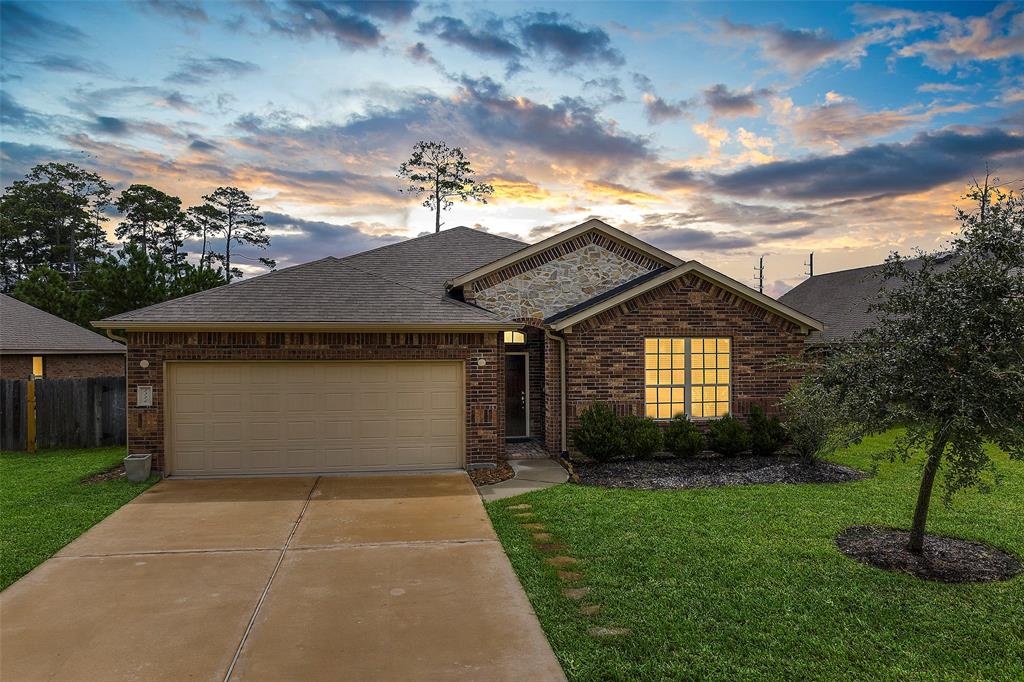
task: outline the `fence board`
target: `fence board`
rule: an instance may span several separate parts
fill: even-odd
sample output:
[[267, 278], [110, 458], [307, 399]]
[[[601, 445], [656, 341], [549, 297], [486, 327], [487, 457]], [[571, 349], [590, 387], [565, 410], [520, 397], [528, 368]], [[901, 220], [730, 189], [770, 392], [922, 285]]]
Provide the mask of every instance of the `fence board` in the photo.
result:
[[[36, 382], [37, 449], [50, 448], [99, 447], [97, 446], [126, 444], [126, 383], [122, 376], [85, 379], [41, 379]], [[25, 450], [27, 381], [3, 380], [0, 384], [0, 414], [4, 420], [0, 428], [0, 448], [14, 450]]]

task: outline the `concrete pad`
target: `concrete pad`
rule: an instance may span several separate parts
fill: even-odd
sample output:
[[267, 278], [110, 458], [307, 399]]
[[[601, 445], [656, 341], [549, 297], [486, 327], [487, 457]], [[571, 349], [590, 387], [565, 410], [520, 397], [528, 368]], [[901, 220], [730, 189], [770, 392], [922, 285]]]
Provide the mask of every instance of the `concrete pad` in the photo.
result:
[[14, 681], [57, 680], [221, 680], [242, 637], [257, 600], [280, 554], [276, 551], [238, 552], [51, 559], [0, 594], [0, 679]]
[[516, 479], [556, 484], [566, 482], [568, 478], [568, 471], [557, 462], [551, 459], [540, 459], [536, 460], [526, 460], [509, 462], [516, 473]]
[[325, 477], [321, 479], [292, 542], [292, 548], [345, 544], [476, 540], [497, 538], [472, 483], [466, 473], [446, 474], [339, 477]]
[[164, 480], [136, 498], [62, 550], [57, 556], [84, 556], [184, 550], [282, 548], [316, 479], [311, 477], [289, 478], [249, 478], [194, 480]]
[[296, 550], [288, 551], [232, 675], [240, 680], [563, 680], [561, 669], [498, 542], [487, 542], [392, 545]]

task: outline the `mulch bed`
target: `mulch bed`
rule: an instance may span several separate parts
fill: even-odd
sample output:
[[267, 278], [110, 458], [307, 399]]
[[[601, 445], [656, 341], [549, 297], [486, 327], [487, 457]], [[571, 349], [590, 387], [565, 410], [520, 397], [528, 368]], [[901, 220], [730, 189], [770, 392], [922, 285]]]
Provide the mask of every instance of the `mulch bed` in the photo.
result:
[[92, 484], [121, 479], [126, 477], [126, 472], [123, 464], [120, 464], [115, 467], [107, 471], [101, 472], [81, 480], [80, 483], [85, 484]]
[[497, 467], [492, 469], [473, 469], [468, 472], [474, 484], [478, 486], [489, 485], [513, 478], [514, 472], [511, 466], [506, 462], [499, 462]]
[[1007, 580], [1021, 573], [1024, 567], [1016, 557], [983, 543], [948, 537], [926, 535], [924, 541], [924, 553], [920, 556], [909, 553], [906, 548], [909, 538], [909, 531], [884, 527], [866, 525], [847, 528], [836, 538], [836, 545], [843, 553], [859, 562], [879, 568], [906, 573], [919, 578], [949, 583], [965, 583]]
[[661, 459], [599, 463], [574, 461], [573, 466], [581, 484], [614, 488], [654, 489], [685, 489], [775, 483], [839, 483], [860, 480], [868, 477], [867, 472], [824, 461], [809, 465], [796, 458], [784, 456], [760, 456], [748, 455], [736, 457], [706, 456], [683, 459]]

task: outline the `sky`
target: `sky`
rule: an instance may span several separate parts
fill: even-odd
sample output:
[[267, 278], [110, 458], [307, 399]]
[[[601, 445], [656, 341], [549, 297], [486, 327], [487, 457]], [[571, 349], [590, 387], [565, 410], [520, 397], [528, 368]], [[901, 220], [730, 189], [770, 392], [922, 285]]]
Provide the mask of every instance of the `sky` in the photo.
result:
[[809, 252], [813, 252], [816, 274], [881, 262], [891, 250], [939, 249], [957, 228], [953, 211], [970, 180], [992, 172], [1008, 188], [1020, 188], [1024, 174], [1024, 5], [1017, 3], [493, 3], [318, 1], [4, 2], [0, 2], [0, 177], [5, 187], [37, 163], [68, 160], [101, 173], [120, 190], [133, 183], [148, 183], [193, 205], [218, 186], [234, 185], [250, 193], [265, 214], [279, 266], [353, 253], [433, 230], [433, 214], [405, 193], [394, 173], [418, 140], [443, 140], [464, 149], [480, 178], [496, 188], [489, 203], [459, 204], [444, 216], [445, 226], [467, 225], [533, 242], [596, 216], [683, 259], [694, 259], [750, 285], [755, 265], [764, 255], [766, 292], [777, 296], [803, 280]]

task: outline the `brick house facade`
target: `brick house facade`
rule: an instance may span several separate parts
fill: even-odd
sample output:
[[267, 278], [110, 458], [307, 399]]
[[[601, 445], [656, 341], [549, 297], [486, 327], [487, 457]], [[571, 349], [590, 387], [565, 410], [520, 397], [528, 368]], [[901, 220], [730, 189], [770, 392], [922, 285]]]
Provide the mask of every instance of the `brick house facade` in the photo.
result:
[[[409, 367], [417, 361], [456, 361], [462, 363], [462, 405], [446, 419], [462, 421], [461, 466], [490, 466], [506, 456], [506, 434], [525, 433], [554, 456], [572, 448], [568, 435], [584, 409], [597, 399], [610, 403], [619, 414], [650, 414], [658, 405], [653, 406], [646, 345], [653, 338], [685, 344], [686, 363], [691, 363], [690, 346], [704, 337], [729, 346], [729, 377], [716, 374], [714, 414], [731, 413], [743, 418], [755, 403], [776, 414], [779, 400], [799, 376], [790, 360], [802, 352], [808, 331], [822, 328], [818, 322], [696, 262], [682, 260], [594, 219], [531, 246], [467, 228], [456, 228], [341, 259], [329, 258], [103, 321], [102, 325], [124, 330], [128, 337], [129, 451], [152, 453], [157, 470], [167, 466], [169, 433], [181, 419], [168, 420], [168, 374], [174, 362], [211, 362], [223, 368], [229, 363], [264, 361], [387, 361]], [[528, 397], [527, 410], [506, 409], [506, 393], [519, 397], [521, 389]], [[691, 411], [689, 378], [681, 395], [670, 407]], [[137, 405], [137, 386], [152, 386], [152, 406]], [[183, 395], [193, 414], [202, 412], [203, 395]], [[310, 408], [303, 437], [319, 428], [315, 409]], [[244, 434], [231, 454], [244, 460]], [[290, 437], [277, 436], [282, 449], [292, 448]], [[274, 423], [288, 424], [289, 406]], [[341, 450], [325, 446], [321, 449], [331, 457]], [[527, 363], [507, 355], [526, 352]], [[198, 434], [218, 426], [207, 420]], [[351, 395], [343, 409], [353, 413]], [[212, 465], [199, 474], [217, 474]]]
[[[48, 379], [64, 379], [110, 377], [125, 376], [125, 354], [79, 354], [43, 354], [44, 377]], [[0, 379], [27, 379], [33, 374], [33, 355], [8, 355], [0, 355]]]

